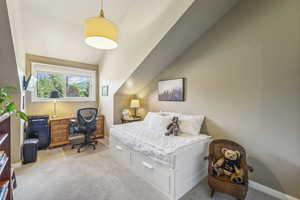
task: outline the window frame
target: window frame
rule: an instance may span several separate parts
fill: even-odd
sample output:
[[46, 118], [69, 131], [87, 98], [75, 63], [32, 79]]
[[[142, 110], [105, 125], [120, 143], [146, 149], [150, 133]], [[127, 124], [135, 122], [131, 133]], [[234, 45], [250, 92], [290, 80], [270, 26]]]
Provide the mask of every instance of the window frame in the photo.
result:
[[[91, 79], [89, 91], [90, 96], [88, 97], [63, 97], [55, 100], [60, 101], [96, 101], [96, 70], [80, 69], [80, 68], [64, 66], [49, 64], [37, 62], [32, 62], [31, 65], [31, 71], [33, 78], [33, 87], [34, 91], [32, 93], [32, 102], [44, 102], [53, 101], [53, 99], [49, 98], [41, 98], [37, 96], [37, 89], [38, 91], [37, 82], [37, 74], [38, 72], [42, 72], [58, 74], [62, 74], [66, 77], [67, 76], [86, 76], [91, 77]], [[67, 88], [66, 89], [67, 82], [65, 85], [65, 92]]]

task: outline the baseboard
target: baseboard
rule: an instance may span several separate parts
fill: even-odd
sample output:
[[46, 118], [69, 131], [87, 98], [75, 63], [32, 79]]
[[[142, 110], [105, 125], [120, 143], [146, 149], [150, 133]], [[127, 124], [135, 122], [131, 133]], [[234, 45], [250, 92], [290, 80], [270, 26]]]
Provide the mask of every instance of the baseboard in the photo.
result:
[[249, 181], [249, 186], [252, 188], [267, 194], [271, 196], [275, 197], [279, 199], [286, 200], [298, 200], [300, 199], [291, 196], [282, 192], [276, 190], [261, 184], [254, 181], [249, 180], [251, 181]]
[[12, 163], [12, 168], [18, 168], [22, 166], [22, 162], [15, 162], [17, 163]]

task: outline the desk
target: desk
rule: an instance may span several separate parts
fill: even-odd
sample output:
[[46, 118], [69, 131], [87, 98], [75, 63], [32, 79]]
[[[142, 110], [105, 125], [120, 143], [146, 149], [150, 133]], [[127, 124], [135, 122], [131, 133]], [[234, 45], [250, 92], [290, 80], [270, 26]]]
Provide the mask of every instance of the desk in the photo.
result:
[[[70, 119], [76, 119], [73, 117], [62, 117], [60, 118], [52, 118], [50, 119], [50, 123], [51, 141], [49, 147], [54, 147], [63, 145], [68, 144], [70, 143], [69, 138], [69, 129]], [[103, 138], [104, 136], [104, 116], [102, 115], [97, 115], [98, 119], [96, 125], [97, 125], [97, 129], [95, 133], [94, 132], [95, 137], [99, 138]]]

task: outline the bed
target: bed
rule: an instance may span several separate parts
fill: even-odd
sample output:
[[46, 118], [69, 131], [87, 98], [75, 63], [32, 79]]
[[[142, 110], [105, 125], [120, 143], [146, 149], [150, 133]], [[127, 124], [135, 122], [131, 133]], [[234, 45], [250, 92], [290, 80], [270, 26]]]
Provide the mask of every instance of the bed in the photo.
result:
[[[149, 124], [149, 120], [147, 116], [143, 122], [136, 122], [113, 126], [110, 130], [110, 150], [114, 158], [123, 166], [131, 170], [137, 175], [143, 178], [161, 192], [167, 199], [176, 200], [180, 198], [204, 178], [207, 174], [207, 163], [202, 159], [207, 155], [209, 142], [211, 141], [211, 137], [204, 134], [196, 134], [182, 133], [178, 136], [164, 136], [164, 130], [156, 127], [166, 127], [160, 118], [158, 121], [152, 120], [154, 127]], [[164, 119], [166, 124], [174, 114], [173, 114]]]

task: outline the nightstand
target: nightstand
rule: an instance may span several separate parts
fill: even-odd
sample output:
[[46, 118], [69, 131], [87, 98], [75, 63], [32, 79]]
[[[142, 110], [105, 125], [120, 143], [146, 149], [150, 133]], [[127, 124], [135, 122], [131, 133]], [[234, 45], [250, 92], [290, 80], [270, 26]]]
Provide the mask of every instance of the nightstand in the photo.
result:
[[126, 119], [121, 118], [123, 119], [121, 119], [122, 123], [127, 123], [139, 121], [142, 121], [142, 118], [140, 117], [132, 117], [134, 118]]

